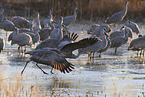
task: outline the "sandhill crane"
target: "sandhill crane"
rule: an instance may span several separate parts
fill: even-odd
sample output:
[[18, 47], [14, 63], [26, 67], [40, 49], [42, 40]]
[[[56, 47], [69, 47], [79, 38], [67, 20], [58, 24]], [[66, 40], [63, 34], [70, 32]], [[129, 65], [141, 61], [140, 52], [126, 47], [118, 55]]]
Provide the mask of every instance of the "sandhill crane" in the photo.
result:
[[28, 20], [22, 17], [16, 16], [18, 17], [14, 17], [12, 21], [17, 28], [25, 28], [32, 29], [32, 23]]
[[0, 28], [5, 30], [6, 32], [6, 38], [7, 36], [7, 31], [12, 31], [16, 30], [16, 28], [14, 24], [12, 24], [14, 23], [8, 20], [5, 20], [0, 23]]
[[105, 32], [107, 42], [107, 46], [99, 50], [98, 52], [99, 54], [100, 52], [99, 57], [101, 57], [101, 53], [107, 51], [108, 49], [111, 45], [111, 40], [109, 39], [109, 35], [106, 33]]
[[[38, 49], [47, 48], [45, 47], [49, 48], [58, 48], [61, 52], [65, 52], [65, 57], [68, 58], [75, 58], [80, 57], [78, 56], [82, 53], [78, 53], [78, 55], [74, 55], [73, 52], [73, 50], [77, 50], [75, 49], [86, 47], [91, 45], [95, 43], [100, 39], [96, 38], [92, 37], [94, 38], [86, 38], [81, 40], [77, 42], [72, 43], [70, 42], [68, 41], [70, 40], [65, 40], [66, 38], [64, 40], [60, 41], [55, 40], [54, 38], [52, 39], [45, 40], [45, 42], [43, 42], [35, 48]], [[76, 39], [77, 37], [77, 36], [75, 33], [73, 36], [74, 41]], [[59, 46], [59, 44], [63, 45], [64, 46]], [[76, 47], [71, 47], [74, 46]], [[73, 46], [70, 46], [71, 45]]]
[[[130, 27], [122, 26], [120, 30], [121, 31], [115, 31], [111, 33], [110, 34], [110, 39], [112, 39], [119, 36], [123, 36], [124, 35], [123, 30], [128, 31], [128, 37], [132, 38], [133, 36], [133, 34], [132, 29], [128, 28]], [[126, 27], [125, 28], [125, 29], [122, 28]]]
[[107, 24], [103, 24], [97, 27], [96, 28], [92, 33], [92, 35], [94, 35], [98, 37], [100, 37], [102, 32], [100, 31], [103, 29], [105, 29], [106, 33], [112, 32], [110, 31], [112, 30], [111, 27]]
[[57, 40], [61, 40], [62, 39], [64, 35], [62, 29], [63, 28], [62, 25], [63, 21], [63, 17], [60, 17], [58, 23], [58, 28], [57, 28], [52, 31], [51, 30], [50, 37], [51, 38], [56, 38]]
[[1, 53], [5, 46], [5, 42], [3, 37], [0, 37], [0, 53]]
[[74, 14], [70, 16], [65, 16], [63, 19], [63, 24], [66, 26], [70, 25], [72, 23], [76, 20], [77, 14], [76, 10], [77, 10], [76, 6], [74, 9]]
[[41, 28], [39, 17], [39, 13], [37, 11], [36, 14], [36, 21], [35, 28], [36, 30], [40, 30]]
[[[106, 37], [107, 36], [103, 33], [106, 33], [103, 27], [100, 31], [101, 33], [100, 32], [101, 35], [100, 40], [99, 40], [94, 44], [91, 46], [89, 46], [85, 48], [80, 48], [79, 51], [81, 53], [90, 53], [89, 56], [91, 59], [91, 55], [93, 52], [93, 59], [94, 57], [95, 52], [100, 51], [98, 50], [102, 49], [106, 47], [108, 43]], [[93, 37], [95, 36], [90, 36]]]
[[68, 73], [74, 69], [73, 65], [66, 60], [65, 57], [69, 57], [70, 58], [74, 57], [72, 53], [72, 51], [77, 50], [75, 49], [86, 47], [92, 45], [98, 41], [98, 38], [87, 38], [83, 39], [79, 41], [74, 43], [70, 43], [66, 45], [61, 49], [60, 50], [53, 48], [46, 48], [30, 51], [25, 53], [28, 54], [33, 55], [30, 57], [30, 61], [29, 61], [27, 62], [22, 71], [21, 73], [22, 75], [28, 63], [31, 61], [33, 61], [37, 62], [36, 65], [39, 69], [41, 69], [44, 74], [48, 74], [42, 70], [38, 65], [38, 63], [44, 64], [52, 67], [51, 72], [52, 74], [52, 69], [54, 68], [64, 73], [66, 72]]
[[39, 63], [50, 66], [52, 67], [51, 72], [52, 73], [53, 68], [58, 70], [64, 73], [68, 72], [66, 73], [68, 73], [72, 71], [73, 68], [74, 70], [74, 65], [70, 63], [64, 58], [64, 54], [58, 51], [59, 50], [51, 49], [52, 50], [48, 49], [37, 49], [39, 50], [35, 50], [31, 51], [25, 53], [27, 54], [31, 54], [32, 56], [31, 55], [30, 60], [31, 61], [26, 62], [26, 64], [23, 69], [21, 73], [21, 75], [22, 75], [26, 67], [29, 62], [32, 61], [36, 62], [36, 66], [40, 69], [41, 69], [43, 73], [46, 74], [48, 74], [39, 67], [38, 64]]
[[124, 10], [116, 13], [111, 16], [112, 17], [107, 18], [106, 23], [109, 24], [115, 23], [115, 25], [116, 27], [116, 23], [120, 22], [121, 21], [122, 21], [125, 16], [127, 12], [127, 6], [129, 2], [126, 2], [124, 8]]
[[54, 23], [53, 25], [49, 20], [50, 23], [49, 24], [50, 28], [46, 27], [45, 27], [39, 30], [41, 31], [38, 32], [40, 36], [40, 41], [43, 41], [49, 38], [50, 37], [50, 33], [55, 29]]
[[41, 21], [40, 23], [42, 28], [50, 26], [50, 22], [51, 24], [53, 22], [52, 9], [50, 9], [49, 14], [49, 16]]
[[137, 24], [128, 20], [124, 25], [132, 29], [132, 31], [136, 33], [137, 34], [139, 34], [140, 30]]
[[[39, 31], [37, 27], [33, 27], [33, 31], [29, 32], [23, 32], [31, 36], [33, 43], [34, 44], [40, 41], [40, 36], [38, 32]], [[23, 33], [22, 31], [21, 33]]]
[[[25, 47], [24, 53], [25, 51], [26, 53], [26, 47], [27, 45], [31, 46], [33, 44], [31, 36], [25, 33], [19, 33], [19, 29], [18, 28], [12, 33], [11, 33], [8, 39], [10, 41], [11, 39], [11, 45], [16, 44], [18, 44], [19, 45], [18, 50], [20, 55], [20, 48], [21, 46], [21, 50], [24, 45]], [[23, 54], [23, 49], [22, 52]]]
[[[119, 36], [111, 39], [111, 44], [110, 48], [115, 48], [115, 55], [117, 51], [117, 48], [126, 43], [127, 43], [128, 39], [128, 31], [125, 32], [125, 30], [123, 30], [124, 35], [123, 36]], [[124, 27], [124, 29], [125, 29], [125, 28]]]
[[[142, 51], [145, 47], [145, 35], [143, 36], [139, 35], [139, 37], [131, 41], [128, 47], [128, 50], [136, 51], [140, 52], [139, 51], [143, 52]], [[138, 52], [137, 55], [138, 57]], [[140, 55], [141, 57], [141, 52]], [[144, 57], [144, 52], [143, 55]]]
[[[62, 48], [62, 43], [64, 43], [64, 41], [68, 43], [68, 42], [71, 43], [71, 42], [76, 40], [78, 36], [77, 34], [72, 33], [71, 35], [67, 36], [67, 35], [62, 38], [64, 39], [60, 40], [60, 41], [54, 38], [47, 39], [42, 42], [38, 45], [37, 45], [36, 49], [42, 49], [47, 47], [48, 48], [60, 48], [60, 45]], [[63, 46], [64, 46], [64, 45], [63, 44]]]
[[88, 34], [92, 34], [95, 30], [95, 29], [101, 25], [97, 24], [94, 24], [94, 26], [93, 24], [89, 30], [87, 30], [87, 32]]

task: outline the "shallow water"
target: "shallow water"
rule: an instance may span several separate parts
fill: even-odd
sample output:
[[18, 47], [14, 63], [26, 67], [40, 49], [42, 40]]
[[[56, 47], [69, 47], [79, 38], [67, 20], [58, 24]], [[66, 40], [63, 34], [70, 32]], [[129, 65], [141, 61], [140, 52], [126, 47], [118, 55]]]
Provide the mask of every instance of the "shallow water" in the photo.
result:
[[[54, 97], [63, 96], [78, 97], [78, 96], [82, 97], [86, 96], [87, 97], [94, 97], [92, 96], [99, 97], [144, 97], [145, 87], [145, 65], [144, 63], [145, 59], [142, 57], [137, 57], [136, 52], [128, 51], [127, 49], [129, 42], [118, 49], [116, 56], [114, 53], [114, 49], [108, 49], [107, 52], [103, 53], [101, 58], [99, 58], [97, 52], [95, 55], [94, 61], [89, 61], [87, 54], [82, 54], [79, 58], [75, 59], [66, 59], [70, 62], [75, 65], [75, 69], [71, 73], [63, 74], [56, 70], [54, 70], [54, 74], [45, 75], [35, 66], [35, 62], [30, 62], [22, 76], [21, 77], [20, 73], [23, 68], [25, 64], [29, 59], [29, 54], [24, 57], [18, 54], [17, 45], [11, 46], [9, 41], [7, 41], [4, 30], [0, 30], [0, 35], [6, 39], [6, 46], [4, 50], [0, 55], [1, 56], [0, 61], [0, 72], [1, 70], [0, 78], [0, 82], [1, 86], [0, 90], [0, 94], [2, 97], [6, 97], [10, 95], [15, 95], [15, 97], [19, 95], [24, 97], [24, 96], [28, 97], [33, 96], [50, 96]], [[70, 32], [76, 32], [80, 35], [78, 39], [79, 40], [85, 37], [88, 37], [86, 31], [90, 27], [87, 25], [79, 25], [75, 24], [70, 27]], [[40, 65], [44, 71], [49, 72], [51, 68], [44, 65]], [[144, 25], [139, 25], [142, 33], [143, 34], [144, 29]], [[134, 38], [138, 37], [134, 33]], [[27, 51], [32, 49], [28, 48]], [[119, 24], [117, 28], [120, 28]], [[8, 36], [10, 33], [8, 31]], [[77, 51], [74, 52], [77, 53]]]

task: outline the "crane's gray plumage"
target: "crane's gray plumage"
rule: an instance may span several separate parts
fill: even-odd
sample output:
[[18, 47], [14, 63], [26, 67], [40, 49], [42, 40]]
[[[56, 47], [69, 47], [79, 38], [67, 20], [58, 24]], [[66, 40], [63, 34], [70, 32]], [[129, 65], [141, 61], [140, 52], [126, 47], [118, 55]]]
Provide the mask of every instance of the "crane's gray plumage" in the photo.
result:
[[49, 38], [50, 38], [50, 34], [55, 28], [54, 24], [52, 24], [49, 20], [49, 26], [51, 27], [47, 28], [49, 27], [45, 27], [39, 30], [41, 31], [38, 32], [40, 36], [40, 41], [43, 41]]
[[76, 13], [77, 8], [75, 6], [74, 10], [74, 14], [70, 16], [65, 16], [63, 19], [63, 24], [67, 26], [74, 22], [75, 21], [77, 16], [77, 11]]
[[[51, 48], [47, 48], [39, 49], [27, 52], [25, 53], [28, 54], [33, 55], [30, 57], [30, 61], [29, 61], [27, 62], [22, 71], [21, 73], [22, 75], [28, 63], [31, 61], [35, 61], [35, 62], [51, 66], [51, 67], [56, 69], [64, 73], [68, 72], [66, 73], [68, 73], [74, 69], [73, 65], [66, 60], [65, 57], [74, 58], [74, 54], [73, 56], [72, 51], [77, 50], [75, 49], [86, 47], [92, 45], [98, 41], [98, 38], [87, 38], [83, 39], [77, 42], [73, 43], [66, 44], [64, 47], [59, 50], [54, 48], [55, 49]], [[36, 64], [36, 66], [42, 70], [44, 74], [48, 74], [45, 72]], [[52, 74], [52, 69], [51, 72]]]
[[137, 34], [139, 34], [140, 30], [137, 24], [128, 20], [124, 25], [132, 29], [132, 31], [136, 33]]
[[62, 25], [63, 21], [63, 17], [60, 17], [58, 23], [58, 28], [52, 30], [50, 34], [50, 38], [54, 38], [58, 40], [58, 41], [62, 39], [64, 35], [62, 29], [63, 28]]
[[100, 26], [101, 25], [95, 24], [94, 25], [93, 24], [89, 30], [87, 30], [88, 35], [89, 34], [92, 34], [95, 30], [96, 28]]
[[[39, 31], [37, 27], [34, 27], [33, 29], [33, 33], [32, 31], [30, 32], [23, 32], [31, 36], [33, 43], [34, 44], [40, 41], [40, 36], [38, 32]], [[23, 33], [22, 31], [21, 33]]]
[[131, 41], [128, 47], [128, 50], [137, 51], [143, 50], [145, 47], [145, 35], [140, 37], [139, 37]]
[[39, 12], [36, 12], [36, 21], [35, 28], [36, 30], [40, 30], [41, 28], [39, 16]]
[[52, 9], [50, 9], [49, 14], [49, 16], [41, 21], [40, 23], [42, 28], [50, 26], [50, 22], [51, 24], [53, 22]]
[[[68, 73], [72, 71], [73, 68], [74, 70], [74, 65], [70, 63], [64, 58], [63, 53], [62, 53], [55, 49], [39, 49], [37, 50], [30, 51], [25, 53], [27, 54], [31, 54], [30, 61], [27, 62], [21, 73], [22, 75], [28, 63], [31, 61], [37, 62], [36, 65], [36, 66], [42, 70], [44, 74], [48, 74], [45, 72], [37, 65], [38, 63], [50, 66], [52, 67], [53, 70], [53, 68], [58, 70], [64, 73], [68, 72], [66, 73]], [[52, 69], [51, 72], [52, 74]]]
[[107, 42], [107, 46], [99, 50], [98, 52], [99, 54], [100, 52], [99, 57], [101, 57], [101, 53], [107, 51], [108, 49], [111, 45], [111, 40], [109, 39], [109, 35], [106, 33], [105, 32]]
[[36, 49], [40, 49], [48, 47], [46, 48], [56, 48], [60, 50], [61, 52], [65, 52], [65, 57], [70, 58], [76, 58], [80, 56], [78, 55], [79, 56], [75, 56], [72, 52], [77, 49], [89, 46], [97, 42], [98, 40], [98, 38], [86, 38], [81, 40], [77, 42], [72, 43], [72, 41], [77, 40], [75, 39], [79, 36], [76, 34], [72, 34], [74, 35], [70, 35], [72, 36], [70, 37], [66, 35], [62, 40], [58, 41], [57, 39], [51, 38], [44, 41], [37, 46]]
[[[115, 31], [111, 33], [110, 34], [110, 39], [112, 39], [119, 36], [123, 36], [124, 34], [123, 30], [125, 30], [125, 32], [128, 32], [128, 37], [132, 38], [133, 36], [132, 28], [131, 30], [130, 28], [126, 26], [122, 26], [120, 30], [121, 31]], [[126, 27], [125, 28], [125, 29], [122, 28]]]
[[[22, 49], [23, 46], [27, 46], [27, 45], [31, 46], [33, 44], [31, 36], [25, 33], [19, 33], [19, 29], [17, 29], [12, 33], [11, 33], [8, 39], [9, 42], [11, 39], [11, 45], [16, 44], [17, 44], [19, 45], [18, 50], [20, 54], [20, 46]], [[25, 50], [26, 52], [26, 47]]]
[[102, 32], [102, 29], [105, 29], [106, 33], [112, 32], [110, 31], [112, 30], [111, 27], [107, 24], [103, 24], [97, 27], [96, 28], [92, 33], [92, 35], [94, 35], [98, 37], [100, 37]]
[[28, 20], [22, 17], [16, 16], [18, 17], [14, 17], [12, 21], [17, 28], [25, 28], [32, 29], [32, 23]]
[[[101, 33], [100, 32], [101, 36], [100, 39], [94, 44], [85, 48], [83, 48], [79, 49], [79, 52], [82, 53], [90, 53], [90, 56], [93, 52], [93, 59], [94, 57], [95, 52], [100, 51], [98, 50], [102, 49], [106, 47], [108, 42], [107, 41], [106, 37], [104, 33], [106, 33], [103, 27], [100, 31]], [[92, 37], [94, 37], [93, 35]]]
[[12, 24], [14, 23], [8, 20], [6, 20], [0, 23], [0, 28], [5, 30], [6, 31], [12, 31], [16, 30], [16, 28], [14, 24]]
[[112, 16], [107, 19], [106, 23], [109, 24], [116, 23], [122, 21], [125, 16], [127, 12], [127, 6], [129, 2], [126, 2], [124, 8], [124, 10], [116, 13], [112, 15]]
[[77, 34], [72, 33], [72, 34], [68, 36], [69, 35], [64, 36], [62, 40], [58, 41], [58, 40], [54, 38], [50, 38], [45, 40], [38, 45], [37, 45], [36, 49], [42, 49], [47, 47], [48, 48], [61, 48], [63, 43], [65, 42], [66, 44], [66, 42], [69, 43], [67, 42], [71, 43], [71, 42], [76, 40], [78, 36]]
[[[125, 30], [123, 30], [124, 35], [123, 36], [119, 36], [111, 39], [111, 44], [110, 48], [115, 48], [115, 55], [117, 51], [117, 48], [121, 46], [126, 43], [127, 43], [128, 39], [128, 30], [126, 33]], [[124, 29], [125, 29], [125, 28], [124, 27]]]
[[0, 53], [4, 50], [5, 44], [4, 38], [2, 37], [0, 37]]

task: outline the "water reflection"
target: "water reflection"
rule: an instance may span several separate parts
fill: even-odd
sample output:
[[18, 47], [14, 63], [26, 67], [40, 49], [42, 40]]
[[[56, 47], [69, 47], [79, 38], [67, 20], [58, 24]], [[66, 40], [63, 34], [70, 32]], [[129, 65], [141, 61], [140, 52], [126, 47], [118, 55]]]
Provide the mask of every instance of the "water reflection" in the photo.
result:
[[[118, 47], [118, 51], [116, 55], [114, 55], [114, 49], [108, 49], [107, 52], [103, 53], [101, 58], [99, 58], [97, 52], [95, 55], [94, 61], [88, 61], [88, 58], [86, 54], [82, 55], [77, 59], [66, 59], [70, 62], [75, 65], [75, 70], [68, 74], [63, 74], [56, 70], [53, 75], [49, 74], [50, 75], [45, 75], [36, 67], [34, 62], [30, 62], [23, 75], [21, 77], [20, 73], [23, 68], [23, 67], [29, 59], [29, 55], [24, 56], [26, 57], [20, 56], [18, 54], [17, 47], [19, 46], [15, 45], [11, 47], [10, 42], [9, 43], [6, 39], [6, 46], [5, 50], [1, 53], [0, 54], [1, 58], [0, 59], [0, 72], [1, 70], [0, 82], [1, 86], [2, 86], [3, 83], [3, 87], [7, 87], [7, 85], [18, 89], [17, 94], [17, 95], [20, 94], [22, 96], [41, 96], [43, 95], [48, 97], [53, 96], [73, 96], [80, 97], [78, 96], [85, 97], [83, 96], [114, 97], [118, 96], [127, 97], [136, 97], [141, 94], [144, 90], [145, 74], [144, 58], [136, 57], [136, 52], [128, 51], [127, 49], [128, 43], [119, 48]], [[74, 26], [69, 28], [73, 31], [77, 31], [80, 36], [79, 36], [78, 40], [79, 40], [85, 37], [89, 37], [85, 31], [88, 27], [84, 27], [84, 25], [80, 26], [82, 30], [80, 30], [78, 25], [74, 25]], [[50, 67], [43, 65], [39, 64], [46, 72], [50, 72]], [[1, 31], [0, 35], [5, 38], [5, 32]], [[0, 90], [5, 91], [2, 87], [0, 89]], [[27, 50], [31, 50], [29, 47]], [[141, 29], [142, 31], [145, 29]], [[12, 92], [14, 91], [12, 88]]]

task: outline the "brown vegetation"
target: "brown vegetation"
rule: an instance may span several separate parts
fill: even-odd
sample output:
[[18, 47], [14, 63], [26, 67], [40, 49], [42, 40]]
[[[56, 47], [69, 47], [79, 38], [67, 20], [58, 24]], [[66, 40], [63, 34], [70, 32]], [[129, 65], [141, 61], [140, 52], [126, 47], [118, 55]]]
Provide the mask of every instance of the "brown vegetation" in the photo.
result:
[[[24, 1], [20, 3], [16, 2], [17, 0], [11, 0], [14, 2], [2, 2], [2, 4], [5, 9], [5, 14], [8, 16], [12, 16], [16, 15], [23, 16], [32, 16], [33, 13], [34, 15], [34, 10], [38, 10], [40, 12], [40, 16], [47, 16], [49, 12], [49, 9], [53, 9], [53, 15], [56, 17], [69, 15], [73, 14], [73, 10], [75, 6], [76, 7], [78, 8], [77, 13], [77, 19], [82, 19], [93, 20], [97, 17], [106, 18], [116, 12], [123, 10], [125, 2], [128, 1], [129, 1], [128, 12], [126, 18], [130, 18], [143, 19], [141, 18], [145, 17], [145, 1], [143, 0], [19, 0], [20, 1]], [[10, 0], [5, 0], [8, 1], [12, 1]]]

